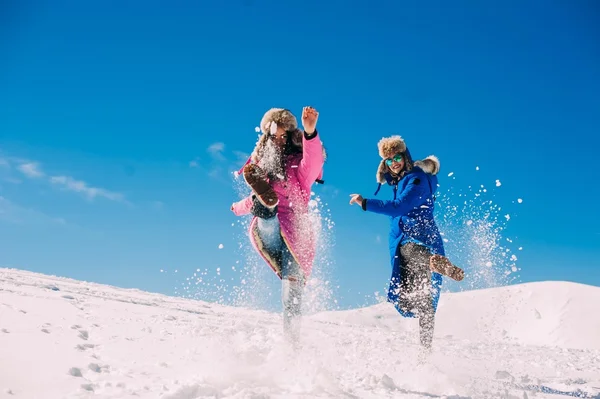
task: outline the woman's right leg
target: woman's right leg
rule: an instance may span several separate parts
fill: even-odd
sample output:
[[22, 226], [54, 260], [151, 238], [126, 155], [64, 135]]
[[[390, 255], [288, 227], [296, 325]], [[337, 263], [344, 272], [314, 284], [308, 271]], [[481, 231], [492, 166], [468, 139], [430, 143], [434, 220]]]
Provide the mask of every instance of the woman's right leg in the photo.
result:
[[287, 338], [294, 344], [298, 344], [299, 340], [300, 329], [302, 309], [302, 303], [305, 278], [302, 270], [285, 243], [284, 242], [282, 252], [282, 300], [283, 310], [284, 332]]
[[430, 259], [430, 266], [431, 270], [438, 273], [451, 278], [456, 281], [462, 281], [464, 278], [464, 270], [455, 265], [446, 257], [438, 254], [433, 254]]

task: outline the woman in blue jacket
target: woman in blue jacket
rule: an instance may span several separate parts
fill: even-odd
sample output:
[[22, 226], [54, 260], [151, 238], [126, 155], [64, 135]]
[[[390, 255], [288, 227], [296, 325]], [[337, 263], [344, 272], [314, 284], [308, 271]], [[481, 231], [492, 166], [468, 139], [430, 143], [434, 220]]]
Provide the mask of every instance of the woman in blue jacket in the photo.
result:
[[385, 182], [393, 188], [393, 200], [367, 199], [358, 194], [352, 194], [350, 204], [357, 203], [365, 211], [390, 216], [389, 247], [392, 271], [388, 292], [388, 301], [393, 303], [395, 307], [403, 317], [419, 317], [420, 343], [426, 348], [431, 348], [434, 328], [434, 318], [438, 303], [442, 281], [442, 273], [456, 280], [462, 280], [464, 275], [461, 269], [451, 264], [445, 257], [443, 241], [433, 216], [434, 210], [434, 196], [438, 183], [437, 174], [440, 168], [439, 160], [434, 156], [429, 156], [423, 160], [414, 162], [404, 141], [399, 135], [380, 139], [378, 149], [382, 160], [377, 171], [378, 191]]

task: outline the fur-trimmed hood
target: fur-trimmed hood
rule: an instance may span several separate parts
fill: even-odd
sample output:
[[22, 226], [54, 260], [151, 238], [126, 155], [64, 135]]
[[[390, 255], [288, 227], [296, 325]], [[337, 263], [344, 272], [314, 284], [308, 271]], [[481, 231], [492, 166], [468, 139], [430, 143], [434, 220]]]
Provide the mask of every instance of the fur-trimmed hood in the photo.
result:
[[440, 162], [436, 155], [430, 155], [422, 160], [414, 162], [414, 166], [420, 167], [424, 172], [430, 174], [435, 175], [439, 173], [440, 167]]
[[385, 163], [385, 159], [393, 157], [396, 153], [403, 153], [405, 157], [405, 167], [404, 171], [409, 171], [414, 167], [418, 167], [426, 173], [436, 175], [440, 169], [440, 161], [435, 155], [431, 155], [424, 159], [414, 162], [403, 138], [397, 135], [382, 138], [378, 143], [378, 150], [379, 154], [382, 159], [377, 170], [376, 179], [378, 183], [384, 184], [388, 181], [385, 175], [389, 173], [389, 169]]

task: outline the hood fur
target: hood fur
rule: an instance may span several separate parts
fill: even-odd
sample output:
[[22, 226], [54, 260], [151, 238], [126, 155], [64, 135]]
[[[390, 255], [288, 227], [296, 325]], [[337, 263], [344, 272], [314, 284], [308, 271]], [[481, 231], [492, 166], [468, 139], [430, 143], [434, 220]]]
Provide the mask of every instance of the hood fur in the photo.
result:
[[426, 173], [430, 174], [435, 175], [439, 172], [440, 168], [440, 161], [435, 155], [431, 155], [426, 158], [420, 161], [416, 161], [414, 165], [419, 167]]
[[270, 123], [273, 122], [287, 131], [293, 131], [297, 129], [297, 121], [295, 116], [289, 110], [281, 108], [272, 108], [266, 112], [262, 118], [260, 124], [260, 128], [263, 134], [269, 132]]

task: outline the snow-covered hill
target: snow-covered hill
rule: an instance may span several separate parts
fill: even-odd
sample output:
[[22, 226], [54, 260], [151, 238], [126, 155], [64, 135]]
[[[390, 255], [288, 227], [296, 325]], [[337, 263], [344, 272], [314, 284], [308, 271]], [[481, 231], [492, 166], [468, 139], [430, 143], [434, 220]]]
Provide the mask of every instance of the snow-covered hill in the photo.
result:
[[545, 282], [443, 295], [437, 319], [435, 348], [426, 364], [417, 364], [418, 340], [415, 320], [400, 318], [389, 304], [384, 303], [363, 309], [315, 314], [304, 319], [303, 351], [294, 358], [282, 341], [280, 314], [230, 307], [54, 277], [17, 270], [0, 269], [0, 398], [154, 398], [177, 399], [216, 398], [405, 398], [556, 397], [570, 396], [600, 397], [600, 313], [591, 307], [600, 303], [600, 288], [564, 282]]
[[[504, 287], [470, 291], [460, 293], [442, 294], [437, 315], [436, 336], [456, 340], [468, 340], [474, 342], [498, 342], [524, 345], [551, 346], [574, 349], [591, 349], [600, 350], [600, 288], [576, 283], [548, 281], [515, 285]], [[404, 321], [397, 316], [387, 303], [368, 308], [316, 315], [316, 319], [383, 327], [396, 331], [413, 331], [417, 333], [417, 324]]]

